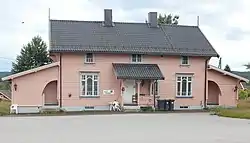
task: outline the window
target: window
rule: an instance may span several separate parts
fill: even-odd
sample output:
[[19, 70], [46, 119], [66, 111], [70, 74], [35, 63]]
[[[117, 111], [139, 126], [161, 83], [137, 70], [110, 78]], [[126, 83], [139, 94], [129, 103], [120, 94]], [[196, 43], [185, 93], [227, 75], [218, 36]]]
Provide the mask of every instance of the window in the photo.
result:
[[151, 95], [154, 95], [154, 91], [155, 91], [155, 95], [158, 95], [159, 91], [159, 81], [157, 81], [153, 83], [152, 82]]
[[132, 54], [132, 62], [137, 62], [135, 63], [139, 62], [142, 62], [142, 55], [138, 54]]
[[177, 96], [186, 97], [191, 97], [192, 95], [192, 76], [186, 75], [178, 75], [177, 78], [177, 89], [176, 87], [177, 92]]
[[99, 74], [97, 73], [82, 73], [81, 76], [81, 96], [98, 96], [99, 94]]
[[181, 64], [184, 65], [188, 65], [189, 63], [189, 57], [187, 56], [182, 56], [181, 59]]
[[93, 53], [86, 53], [85, 56], [85, 63], [93, 63], [94, 62], [94, 58]]

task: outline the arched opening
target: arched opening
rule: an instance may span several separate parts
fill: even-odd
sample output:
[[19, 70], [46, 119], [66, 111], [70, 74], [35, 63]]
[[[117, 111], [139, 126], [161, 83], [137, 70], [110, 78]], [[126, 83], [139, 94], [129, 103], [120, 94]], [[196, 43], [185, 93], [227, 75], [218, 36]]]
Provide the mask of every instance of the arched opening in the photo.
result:
[[219, 97], [221, 94], [221, 92], [219, 86], [213, 81], [208, 81], [208, 98], [207, 105], [219, 105]]
[[56, 106], [58, 105], [57, 92], [57, 81], [52, 81], [48, 83], [45, 87], [43, 91], [44, 101], [44, 105], [47, 106]]

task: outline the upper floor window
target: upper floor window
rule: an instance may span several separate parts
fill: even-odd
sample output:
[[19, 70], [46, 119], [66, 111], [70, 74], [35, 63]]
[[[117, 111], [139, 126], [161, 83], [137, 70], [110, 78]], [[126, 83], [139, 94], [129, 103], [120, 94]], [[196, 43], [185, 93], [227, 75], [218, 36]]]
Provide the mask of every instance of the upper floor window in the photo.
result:
[[142, 62], [142, 55], [138, 54], [132, 54], [132, 62], [138, 62], [136, 63], [141, 62]]
[[184, 65], [189, 65], [189, 57], [187, 56], [182, 56], [181, 59], [181, 64]]
[[85, 63], [93, 63], [94, 61], [94, 57], [93, 53], [86, 53], [85, 56]]

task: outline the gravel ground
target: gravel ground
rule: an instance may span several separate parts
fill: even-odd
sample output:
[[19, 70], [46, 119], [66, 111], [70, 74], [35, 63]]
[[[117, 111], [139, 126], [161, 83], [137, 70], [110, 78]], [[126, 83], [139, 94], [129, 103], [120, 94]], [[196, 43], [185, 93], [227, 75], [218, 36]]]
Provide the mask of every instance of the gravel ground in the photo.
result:
[[250, 120], [246, 120], [226, 118], [208, 115], [208, 113], [174, 113], [170, 114], [140, 114], [108, 115], [91, 115], [75, 116], [25, 117], [0, 117], [0, 142], [7, 143], [81, 143], [86, 142], [93, 143], [97, 143], [109, 141], [115, 142], [116, 139], [120, 143], [140, 143], [152, 143], [159, 141], [177, 143], [249, 143], [250, 137]]

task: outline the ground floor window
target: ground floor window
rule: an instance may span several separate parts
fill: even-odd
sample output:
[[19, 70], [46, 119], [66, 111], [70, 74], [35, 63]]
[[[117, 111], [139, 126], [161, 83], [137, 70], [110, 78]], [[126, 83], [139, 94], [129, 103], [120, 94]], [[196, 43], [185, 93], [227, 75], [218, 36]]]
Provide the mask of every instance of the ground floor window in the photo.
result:
[[177, 95], [175, 96], [188, 97], [192, 96], [192, 75], [178, 75], [176, 78], [176, 87], [177, 85], [176, 89], [177, 91], [176, 90]]
[[81, 96], [99, 96], [99, 74], [97, 73], [81, 73], [81, 84], [80, 82], [81, 88]]
[[154, 95], [155, 92], [155, 95], [158, 95], [159, 89], [159, 81], [155, 81], [152, 83], [151, 94], [152, 95]]

